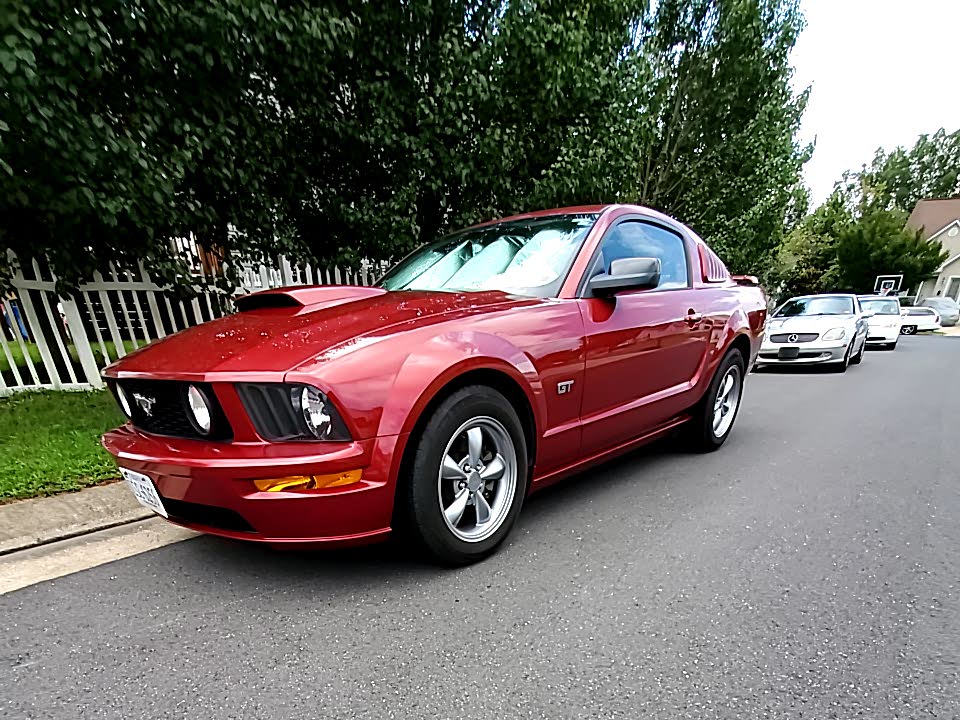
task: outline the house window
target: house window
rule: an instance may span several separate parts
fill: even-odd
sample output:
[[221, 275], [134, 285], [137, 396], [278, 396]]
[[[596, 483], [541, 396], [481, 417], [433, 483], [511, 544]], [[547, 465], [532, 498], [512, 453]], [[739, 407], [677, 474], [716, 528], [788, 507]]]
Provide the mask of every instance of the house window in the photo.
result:
[[960, 302], [960, 277], [954, 276], [949, 278], [945, 295]]

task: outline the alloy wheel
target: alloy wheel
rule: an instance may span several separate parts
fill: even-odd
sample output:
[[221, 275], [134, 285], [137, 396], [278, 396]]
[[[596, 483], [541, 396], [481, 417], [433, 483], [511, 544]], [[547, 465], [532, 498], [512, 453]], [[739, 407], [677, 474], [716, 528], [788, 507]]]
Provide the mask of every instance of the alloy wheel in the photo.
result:
[[739, 366], [733, 364], [727, 371], [719, 384], [713, 410], [713, 432], [716, 438], [722, 438], [730, 429], [735, 418], [742, 390], [742, 378]]
[[515, 494], [518, 472], [517, 456], [512, 438], [502, 423], [493, 417], [473, 417], [456, 430], [446, 445], [438, 475], [438, 498], [445, 524], [452, 534], [464, 542], [481, 542], [495, 533], [508, 517]]

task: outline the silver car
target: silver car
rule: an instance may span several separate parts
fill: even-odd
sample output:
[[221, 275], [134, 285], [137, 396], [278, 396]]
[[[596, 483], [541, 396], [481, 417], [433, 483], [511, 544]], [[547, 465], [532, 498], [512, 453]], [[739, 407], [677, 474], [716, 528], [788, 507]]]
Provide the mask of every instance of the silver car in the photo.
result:
[[923, 300], [919, 305], [934, 308], [940, 317], [940, 324], [944, 327], [951, 327], [956, 325], [960, 320], [960, 306], [953, 299], [946, 297], [934, 297]]
[[825, 294], [791, 298], [776, 309], [768, 320], [757, 363], [758, 367], [777, 365], [830, 364], [842, 373], [848, 365], [860, 363], [863, 357], [868, 331], [867, 318], [856, 295], [848, 294]]

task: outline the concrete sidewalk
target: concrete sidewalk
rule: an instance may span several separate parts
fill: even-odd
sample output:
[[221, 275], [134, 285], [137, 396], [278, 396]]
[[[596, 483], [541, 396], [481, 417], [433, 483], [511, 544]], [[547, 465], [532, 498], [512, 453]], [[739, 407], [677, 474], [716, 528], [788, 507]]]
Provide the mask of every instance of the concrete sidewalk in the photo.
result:
[[944, 327], [937, 331], [936, 332], [943, 335], [950, 336], [960, 337], [960, 325], [950, 327]]
[[118, 482], [60, 495], [19, 501], [0, 506], [0, 555], [116, 526], [150, 517], [153, 513], [139, 504], [124, 482]]

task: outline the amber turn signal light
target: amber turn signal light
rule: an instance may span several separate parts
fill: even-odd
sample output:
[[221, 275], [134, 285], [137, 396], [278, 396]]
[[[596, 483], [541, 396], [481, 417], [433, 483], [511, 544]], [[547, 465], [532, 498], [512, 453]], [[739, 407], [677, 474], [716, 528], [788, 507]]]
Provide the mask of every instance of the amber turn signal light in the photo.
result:
[[310, 476], [293, 476], [278, 478], [254, 480], [254, 484], [259, 491], [274, 492], [286, 491], [293, 492], [308, 490], [314, 490], [349, 485], [360, 481], [362, 474], [362, 470], [357, 469], [334, 474]]

